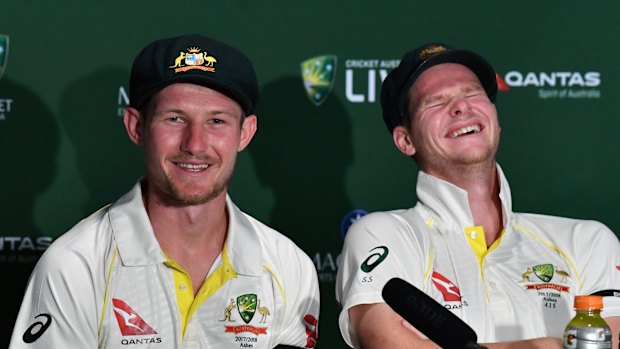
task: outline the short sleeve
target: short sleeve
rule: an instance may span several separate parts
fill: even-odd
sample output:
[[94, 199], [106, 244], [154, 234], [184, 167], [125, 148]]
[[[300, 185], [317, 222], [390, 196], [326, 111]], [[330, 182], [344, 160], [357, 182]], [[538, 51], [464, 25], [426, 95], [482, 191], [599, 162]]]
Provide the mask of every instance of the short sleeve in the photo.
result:
[[399, 277], [415, 284], [422, 284], [425, 268], [428, 264], [428, 256], [422, 242], [418, 240], [411, 227], [403, 217], [396, 212], [375, 212], [363, 217], [352, 225], [345, 239], [336, 282], [336, 297], [342, 308], [339, 318], [339, 327], [344, 340], [351, 346], [359, 347], [351, 326], [348, 314], [349, 309], [357, 305], [379, 303], [384, 302], [382, 295], [382, 289], [389, 280], [395, 277]]

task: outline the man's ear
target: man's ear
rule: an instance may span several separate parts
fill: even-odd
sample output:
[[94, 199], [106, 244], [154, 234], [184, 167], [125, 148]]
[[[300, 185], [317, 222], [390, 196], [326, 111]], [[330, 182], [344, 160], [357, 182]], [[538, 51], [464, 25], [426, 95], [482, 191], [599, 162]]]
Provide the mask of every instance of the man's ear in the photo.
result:
[[141, 145], [143, 144], [143, 129], [144, 125], [142, 116], [140, 112], [136, 109], [132, 107], [127, 107], [124, 112], [124, 123], [126, 131], [130, 139], [134, 144]]
[[245, 117], [242, 125], [241, 126], [241, 130], [240, 141], [238, 149], [238, 153], [245, 149], [252, 139], [257, 129], [257, 119], [256, 115], [252, 114]]
[[409, 157], [413, 156], [417, 152], [412, 142], [410, 134], [408, 130], [403, 126], [396, 126], [393, 130], [392, 134], [393, 136], [393, 140], [396, 146], [401, 152]]

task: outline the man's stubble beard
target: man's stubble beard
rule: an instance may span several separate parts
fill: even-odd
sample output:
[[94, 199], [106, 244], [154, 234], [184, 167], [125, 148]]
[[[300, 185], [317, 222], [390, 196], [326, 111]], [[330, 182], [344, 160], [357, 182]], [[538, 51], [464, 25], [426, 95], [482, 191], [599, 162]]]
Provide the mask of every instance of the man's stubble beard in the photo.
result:
[[195, 194], [190, 189], [188, 194], [185, 190], [181, 190], [169, 176], [165, 174], [158, 180], [154, 182], [153, 178], [161, 177], [154, 174], [147, 177], [148, 184], [155, 187], [151, 190], [158, 191], [162, 201], [166, 204], [172, 206], [189, 206], [205, 204], [222, 195], [227, 189], [233, 174], [231, 170], [222, 180], [215, 182], [205, 194]]

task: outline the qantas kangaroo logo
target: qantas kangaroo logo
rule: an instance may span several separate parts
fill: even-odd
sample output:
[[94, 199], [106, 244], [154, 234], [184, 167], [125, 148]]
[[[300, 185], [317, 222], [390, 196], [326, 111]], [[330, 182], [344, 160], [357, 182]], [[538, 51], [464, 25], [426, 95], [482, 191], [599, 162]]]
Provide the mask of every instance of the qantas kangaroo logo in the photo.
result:
[[318, 319], [311, 314], [306, 314], [304, 317], [306, 328], [307, 340], [306, 344], [306, 348], [314, 348], [316, 344], [317, 340]]
[[444, 276], [439, 273], [434, 271], [432, 275], [432, 280], [434, 284], [437, 288], [442, 294], [445, 301], [461, 301], [461, 297], [459, 288], [453, 283]]
[[123, 336], [143, 335], [156, 334], [158, 333], [146, 323], [132, 308], [123, 301], [119, 299], [112, 299], [113, 306], [116, 318]]

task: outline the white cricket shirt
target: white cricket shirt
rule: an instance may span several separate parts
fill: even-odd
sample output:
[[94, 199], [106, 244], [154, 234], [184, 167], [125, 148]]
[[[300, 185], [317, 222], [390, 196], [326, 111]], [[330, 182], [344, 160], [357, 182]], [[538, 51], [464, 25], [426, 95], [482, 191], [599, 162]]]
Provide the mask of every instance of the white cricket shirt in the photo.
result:
[[194, 297], [188, 273], [164, 255], [155, 237], [143, 204], [139, 182], [132, 190], [115, 203], [96, 212], [56, 240], [44, 254], [33, 271], [13, 333], [10, 348], [61, 348], [65, 349], [106, 348], [272, 348], [280, 343], [300, 347], [313, 347], [317, 336], [319, 309], [319, 292], [316, 272], [311, 259], [289, 239], [242, 212], [227, 198], [229, 228], [224, 250], [215, 262], [200, 290]]
[[[617, 237], [605, 226], [598, 222], [512, 212], [510, 188], [498, 165], [504, 230], [500, 238], [487, 250], [483, 228], [474, 226], [466, 191], [422, 172], [418, 174], [417, 191], [419, 201], [413, 209], [371, 213], [354, 223], [346, 236], [336, 283], [336, 298], [343, 307], [338, 320], [342, 336], [349, 345], [358, 348], [359, 344], [350, 324], [348, 312], [352, 306], [384, 302], [380, 292], [387, 281], [395, 277], [401, 278], [422, 290], [463, 320], [475, 330], [479, 342], [496, 342], [550, 336], [561, 338], [565, 326], [574, 315], [573, 306], [574, 297], [608, 289], [620, 289], [620, 246]], [[604, 297], [603, 317], [620, 315], [620, 298]], [[451, 332], [446, 327], [446, 336]]]

